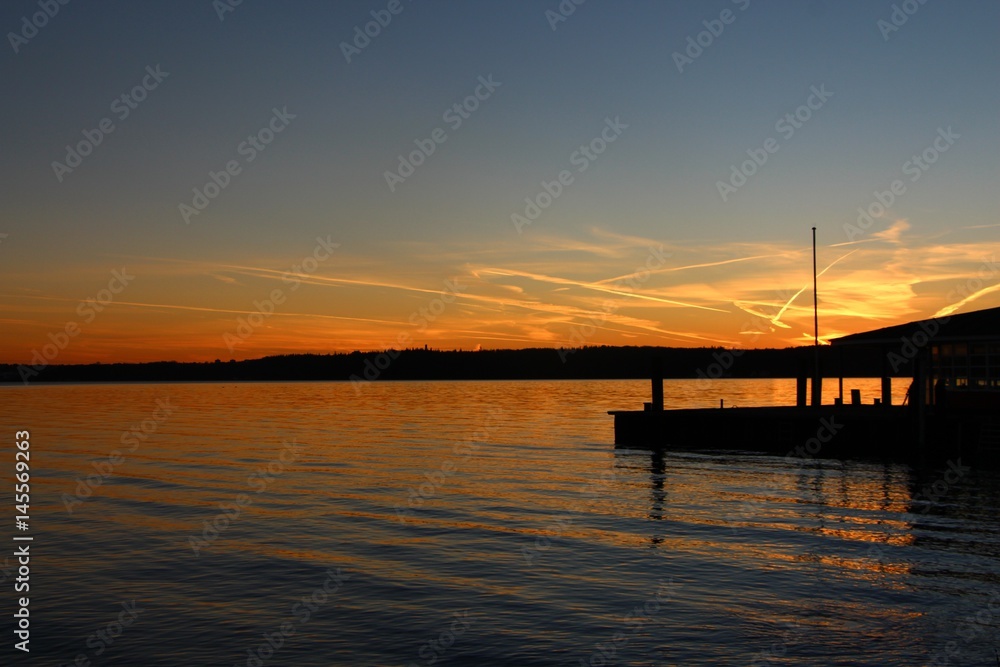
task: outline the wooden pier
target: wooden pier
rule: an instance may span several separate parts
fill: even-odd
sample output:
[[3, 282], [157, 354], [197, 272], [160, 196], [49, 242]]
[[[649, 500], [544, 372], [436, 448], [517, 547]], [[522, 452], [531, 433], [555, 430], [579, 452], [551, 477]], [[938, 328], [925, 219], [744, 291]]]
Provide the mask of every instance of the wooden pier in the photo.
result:
[[922, 434], [917, 412], [913, 406], [851, 405], [822, 405], [818, 406], [746, 407], [626, 411], [613, 409], [615, 445], [623, 448], [670, 449], [683, 451], [732, 450], [802, 458], [865, 458], [917, 463], [958, 459], [994, 464], [1000, 461], [1000, 420], [981, 412], [925, 415]]
[[685, 450], [726, 449], [805, 457], [852, 457], [877, 451], [881, 457], [904, 458], [916, 442], [915, 426], [906, 407], [857, 406], [751, 407], [626, 411], [608, 411], [614, 418], [615, 443], [620, 447], [673, 448]]
[[[796, 383], [796, 406], [727, 408], [681, 409], [664, 409], [662, 369], [654, 358], [652, 366], [652, 400], [640, 411], [613, 410], [616, 446], [689, 450], [740, 450], [801, 457], [862, 457], [914, 462], [945, 461], [958, 458], [990, 465], [1000, 464], [1000, 307], [893, 326], [834, 339], [831, 344], [843, 354], [859, 349], [875, 350], [881, 360], [881, 396], [864, 405], [858, 392], [852, 389], [849, 403], [845, 400], [842, 374], [839, 378], [839, 395], [834, 405], [821, 405], [823, 375], [818, 360], [813, 370], [802, 368]], [[911, 363], [912, 378], [900, 378], [910, 383], [903, 406], [892, 405], [890, 374], [904, 363]]]

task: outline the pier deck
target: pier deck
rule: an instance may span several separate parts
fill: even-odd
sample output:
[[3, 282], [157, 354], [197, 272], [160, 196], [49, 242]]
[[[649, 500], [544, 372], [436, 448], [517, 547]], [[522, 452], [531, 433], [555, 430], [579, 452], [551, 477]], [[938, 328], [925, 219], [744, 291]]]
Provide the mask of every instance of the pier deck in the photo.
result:
[[895, 454], [916, 441], [906, 407], [860, 406], [832, 406], [790, 407], [748, 407], [627, 411], [608, 411], [614, 417], [615, 445], [633, 447], [664, 447], [682, 449], [728, 449], [751, 450], [777, 454], [794, 453], [798, 447], [812, 457], [820, 452], [827, 456], [853, 455], [877, 447]]
[[806, 406], [643, 410], [639, 411], [612, 410], [616, 446], [632, 448], [673, 449], [686, 451], [709, 450], [735, 450], [802, 457], [843, 458], [875, 458], [908, 461], [927, 458], [944, 459], [961, 456], [972, 458], [981, 452], [980, 445], [992, 425], [991, 421], [955, 415], [947, 417], [930, 415], [924, 420], [925, 432], [922, 439], [913, 406], [851, 405]]

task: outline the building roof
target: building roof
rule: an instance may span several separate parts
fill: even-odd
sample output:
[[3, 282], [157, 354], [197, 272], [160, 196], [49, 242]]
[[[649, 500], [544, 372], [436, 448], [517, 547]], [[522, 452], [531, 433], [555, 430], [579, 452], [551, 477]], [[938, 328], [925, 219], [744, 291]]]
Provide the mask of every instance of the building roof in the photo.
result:
[[868, 345], [899, 344], [902, 339], [911, 339], [917, 332], [922, 332], [937, 342], [949, 342], [973, 340], [991, 340], [1000, 341], [1000, 307], [937, 318], [932, 318], [845, 336], [831, 340], [831, 345]]

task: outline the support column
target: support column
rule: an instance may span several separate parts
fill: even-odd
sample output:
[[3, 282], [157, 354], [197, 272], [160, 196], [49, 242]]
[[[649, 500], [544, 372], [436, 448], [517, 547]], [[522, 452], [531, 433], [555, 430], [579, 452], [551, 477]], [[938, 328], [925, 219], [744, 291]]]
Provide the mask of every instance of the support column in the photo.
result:
[[661, 411], [664, 409], [663, 386], [662, 360], [658, 357], [654, 357], [652, 361], [651, 384], [652, 382], [652, 394], [651, 409], [655, 411]]
[[881, 405], [884, 407], [889, 407], [892, 405], [891, 390], [891, 378], [889, 375], [889, 369], [888, 358], [884, 351], [881, 357]]
[[843, 404], [844, 394], [844, 387], [843, 383], [844, 375], [843, 367], [844, 363], [844, 348], [840, 347], [838, 351], [838, 370], [839, 382], [838, 387], [840, 404]]

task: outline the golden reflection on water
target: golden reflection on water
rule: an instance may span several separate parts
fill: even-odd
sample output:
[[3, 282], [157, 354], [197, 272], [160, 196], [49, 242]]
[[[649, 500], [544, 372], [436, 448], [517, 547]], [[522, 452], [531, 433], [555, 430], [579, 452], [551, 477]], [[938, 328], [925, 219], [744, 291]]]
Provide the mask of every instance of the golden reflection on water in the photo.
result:
[[[595, 594], [624, 583], [614, 580], [619, 567], [688, 574], [690, 615], [737, 619], [751, 627], [772, 628], [781, 617], [839, 630], [879, 614], [903, 647], [914, 638], [913, 609], [866, 608], [860, 603], [811, 599], [796, 589], [820, 578], [851, 595], [860, 586], [894, 592], [912, 586], [916, 522], [912, 512], [912, 474], [906, 466], [834, 461], [787, 461], [783, 458], [614, 450], [610, 409], [637, 408], [649, 397], [646, 381], [526, 382], [375, 383], [357, 389], [349, 383], [283, 383], [48, 386], [0, 389], [5, 408], [0, 427], [31, 428], [38, 516], [64, 535], [87, 536], [77, 518], [101, 522], [105, 532], [156, 536], [173, 559], [187, 558], [188, 540], [241, 498], [247, 499], [207, 549], [219, 556], [308, 566], [343, 567], [375, 577], [471, 591], [488, 599], [544, 600], [555, 583]], [[728, 405], [787, 404], [794, 399], [794, 380], [668, 381], [664, 396], [671, 407], [708, 407], [724, 396]], [[127, 453], [120, 438], [150, 419], [158, 399], [169, 399], [177, 409]], [[108, 458], [120, 454], [124, 459], [67, 513], [65, 503]], [[92, 578], [102, 565], [82, 556], [65, 560], [69, 575]], [[878, 380], [844, 383], [876, 396]], [[595, 603], [566, 598], [565, 609], [590, 609]], [[213, 605], [195, 595], [194, 606], [207, 612]], [[524, 548], [537, 551], [531, 564], [521, 557]], [[720, 585], [733, 591], [732, 598], [720, 598]], [[299, 450], [283, 460], [291, 442]]]
[[[727, 502], [757, 504], [769, 511], [753, 520], [780, 526], [798, 519], [797, 531], [812, 519], [818, 532], [846, 539], [878, 541], [869, 531], [846, 527], [850, 524], [869, 525], [887, 532], [886, 542], [897, 544], [909, 526], [904, 522], [866, 516], [865, 512], [904, 513], [912, 500], [905, 475], [891, 469], [881, 476], [783, 470], [762, 480], [725, 468], [666, 469], [663, 460], [620, 463], [610, 449], [611, 423], [601, 408], [637, 405], [647, 389], [642, 382], [566, 383], [525, 382], [512, 391], [501, 383], [454, 383], [443, 393], [432, 383], [373, 384], [358, 396], [347, 383], [58, 386], [5, 390], [26, 403], [20, 411], [26, 424], [34, 421], [41, 463], [50, 474], [38, 479], [47, 499], [74, 492], [72, 481], [96, 474], [80, 461], [105, 461], [121, 452], [125, 459], [93, 493], [108, 499], [184, 507], [210, 507], [244, 492], [254, 498], [260, 485], [298, 497], [298, 503], [274, 506], [275, 496], [248, 509], [260, 517], [302, 518], [312, 503], [367, 503], [369, 510], [349, 509], [360, 516], [388, 518], [385, 510], [404, 505], [415, 490], [423, 503], [431, 507], [439, 498], [477, 500], [477, 515], [491, 526], [531, 535], [552, 532], [546, 524], [559, 514], [594, 513], [609, 507], [622, 519], [661, 518], [679, 510], [692, 512], [686, 519], [710, 525], [721, 523], [704, 509], [704, 499], [723, 496]], [[739, 384], [725, 381], [668, 382], [668, 396], [677, 408], [702, 404], [707, 394], [754, 395], [763, 402], [787, 403], [795, 383], [779, 380]], [[135, 452], [124, 452], [118, 437], [150, 417], [157, 398], [172, 396], [178, 412], [142, 441]], [[503, 423], [497, 438], [480, 442], [474, 455], [456, 453], [455, 447], [483, 434], [489, 408], [499, 408]], [[292, 463], [280, 465], [280, 475], [268, 476], [266, 466], [276, 464], [285, 440], [299, 442], [304, 453]], [[566, 537], [622, 541], [620, 533], [569, 528]], [[468, 527], [451, 518], [428, 515], [411, 519], [456, 528]], [[46, 437], [53, 406], [58, 406], [60, 426]], [[568, 427], [569, 443], [554, 443], [560, 423]], [[443, 475], [445, 482], [428, 486], [428, 475]], [[31, 395], [45, 393], [44, 405], [32, 404]], [[114, 476], [129, 478], [130, 484], [114, 484]], [[549, 418], [537, 420], [539, 405]], [[586, 452], [571, 451], [586, 443]]]

